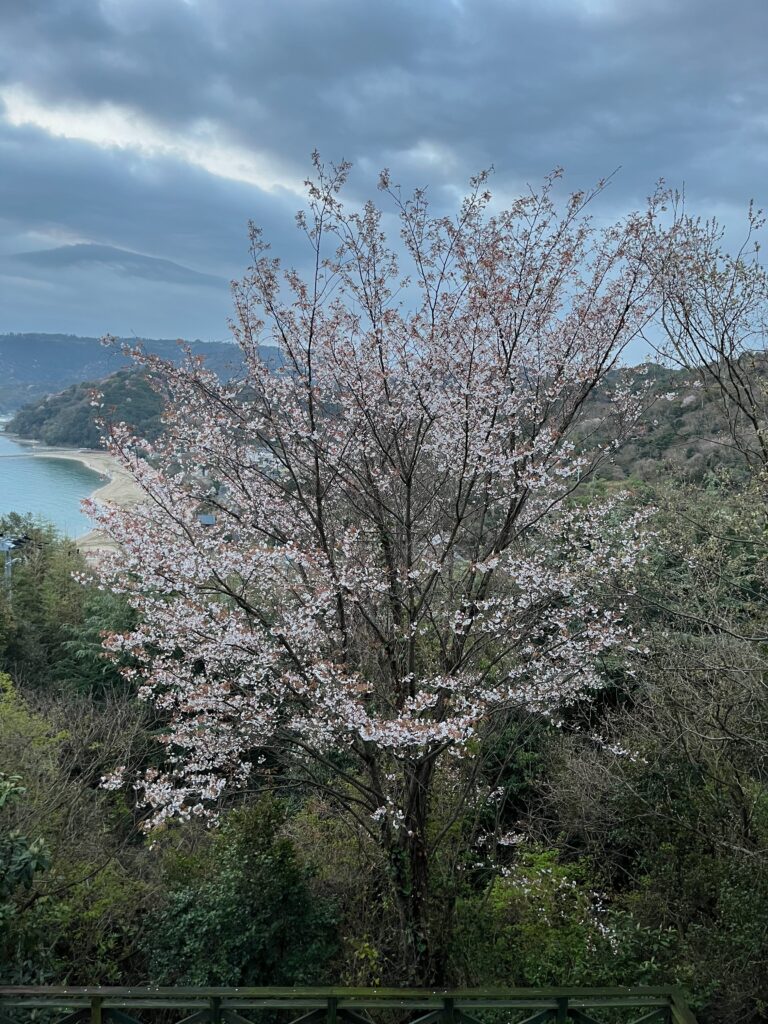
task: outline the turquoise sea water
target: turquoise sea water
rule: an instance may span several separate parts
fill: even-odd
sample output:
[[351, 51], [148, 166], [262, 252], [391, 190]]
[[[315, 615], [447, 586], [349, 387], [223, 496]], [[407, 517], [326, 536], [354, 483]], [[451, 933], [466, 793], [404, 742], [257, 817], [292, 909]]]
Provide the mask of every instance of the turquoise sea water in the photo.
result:
[[104, 478], [76, 461], [36, 456], [31, 456], [29, 448], [0, 433], [0, 516], [13, 511], [21, 513], [29, 512], [54, 524], [61, 532], [70, 537], [77, 537], [91, 529], [93, 524], [80, 510], [80, 502], [104, 482]]

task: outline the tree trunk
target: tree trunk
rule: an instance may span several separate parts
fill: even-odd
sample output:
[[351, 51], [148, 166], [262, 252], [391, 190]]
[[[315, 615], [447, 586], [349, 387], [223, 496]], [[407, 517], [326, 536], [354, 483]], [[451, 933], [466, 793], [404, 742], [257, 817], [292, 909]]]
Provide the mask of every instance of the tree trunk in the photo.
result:
[[403, 835], [391, 851], [390, 860], [398, 910], [400, 931], [400, 958], [403, 975], [400, 984], [419, 987], [433, 983], [432, 952], [427, 911], [429, 878], [426, 850], [420, 837]]
[[402, 827], [392, 836], [395, 841], [391, 859], [401, 930], [401, 950], [404, 975], [402, 982], [417, 986], [429, 985], [435, 982], [435, 951], [430, 929], [430, 885], [429, 856], [427, 840], [428, 804], [432, 774], [431, 763], [420, 763], [409, 767], [407, 775], [407, 796]]

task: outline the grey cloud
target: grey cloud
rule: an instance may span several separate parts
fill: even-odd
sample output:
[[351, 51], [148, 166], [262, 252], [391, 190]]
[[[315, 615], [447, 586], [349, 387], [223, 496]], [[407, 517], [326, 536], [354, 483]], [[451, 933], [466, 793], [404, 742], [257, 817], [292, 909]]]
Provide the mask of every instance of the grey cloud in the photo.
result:
[[[357, 0], [294, 0], [284, 3], [248, 0], [113, 0], [109, 2], [49, 0], [33, 4], [15, 23], [20, 42], [3, 61], [9, 76], [38, 88], [49, 98], [125, 103], [143, 109], [169, 127], [182, 128], [203, 117], [218, 121], [237, 139], [305, 167], [308, 150], [317, 145], [330, 156], [377, 162], [396, 158], [426, 139], [454, 153], [456, 163], [422, 168], [422, 176], [463, 178], [491, 161], [509, 179], [538, 177], [561, 162], [578, 177], [593, 179], [621, 164], [627, 169], [623, 187], [633, 193], [663, 173], [708, 195], [717, 190], [741, 196], [751, 183], [750, 166], [765, 161], [765, 133], [755, 135], [755, 115], [768, 101], [762, 49], [768, 33], [768, 8], [762, 0], [738, 0], [725, 10], [718, 0], [605, 4], [608, 14], [589, 16], [577, 4], [488, 0], [361, 3]], [[741, 156], [738, 167], [723, 168], [718, 155], [734, 145]]]
[[25, 230], [44, 234], [47, 230], [69, 234], [67, 241], [89, 241], [130, 249], [188, 264], [196, 269], [229, 277], [241, 273], [248, 254], [247, 224], [250, 217], [263, 224], [267, 233], [287, 235], [297, 198], [263, 193], [256, 188], [220, 179], [174, 160], [146, 159], [119, 150], [104, 150], [72, 140], [53, 139], [38, 129], [3, 127], [0, 122], [0, 164], [4, 186], [0, 191], [0, 222], [4, 222], [5, 233], [17, 237]]
[[[0, 332], [32, 330], [64, 331], [96, 336], [109, 332], [124, 335], [225, 339], [232, 306], [227, 280], [242, 273], [248, 262], [247, 220], [255, 216], [270, 234], [286, 238], [289, 258], [298, 234], [290, 229], [295, 200], [263, 195], [253, 188], [223, 181], [173, 161], [148, 161], [66, 140], [52, 139], [37, 130], [0, 129], [0, 240], [5, 259], [0, 260]], [[71, 261], [72, 266], [52, 268], [7, 259], [15, 252], [80, 241], [137, 251], [149, 258], [143, 269], [159, 266], [152, 259], [173, 261], [221, 282], [202, 288], [191, 280], [168, 280], [169, 273], [136, 277], [137, 262], [130, 277], [98, 262]]]
[[37, 331], [98, 336], [108, 333], [140, 337], [164, 336], [208, 340], [223, 340], [228, 337], [227, 318], [232, 310], [228, 288], [201, 287], [180, 281], [144, 278], [126, 274], [104, 263], [74, 264], [44, 273], [42, 267], [25, 265], [23, 261], [4, 258], [0, 260], [0, 333], [23, 332], [32, 328]]
[[[257, 150], [304, 175], [314, 145], [330, 160], [345, 157], [357, 162], [351, 185], [358, 195], [372, 193], [377, 169], [388, 164], [405, 185], [432, 183], [437, 198], [493, 162], [502, 190], [539, 179], [555, 165], [565, 165], [569, 183], [580, 188], [622, 165], [607, 201], [617, 209], [640, 202], [659, 176], [685, 188], [703, 210], [733, 211], [752, 196], [764, 204], [768, 158], [768, 87], [763, 46], [768, 35], [768, 5], [762, 0], [642, 0], [606, 0], [592, 11], [576, 0], [395, 0], [379, 3], [341, 0], [1, 0], [0, 80], [25, 86], [49, 102], [116, 103], [138, 110], [169, 130], [186, 131], [204, 119], [218, 125], [232, 141]], [[54, 139], [32, 129], [0, 129], [2, 172], [10, 187], [0, 190], [0, 215], [14, 239], [25, 231], [70, 233], [71, 239], [128, 248], [226, 277], [239, 273], [246, 261], [245, 222], [251, 216], [291, 259], [299, 251], [290, 219], [296, 198], [224, 180], [181, 164]]]

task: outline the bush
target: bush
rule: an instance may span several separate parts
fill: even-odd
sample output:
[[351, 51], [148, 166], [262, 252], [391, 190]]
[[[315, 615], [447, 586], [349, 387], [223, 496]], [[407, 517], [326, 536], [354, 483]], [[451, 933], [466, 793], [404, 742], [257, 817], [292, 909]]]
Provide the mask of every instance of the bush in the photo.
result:
[[202, 986], [279, 985], [317, 984], [329, 978], [329, 965], [337, 947], [333, 906], [313, 895], [307, 870], [300, 864], [291, 841], [279, 833], [284, 819], [275, 802], [266, 801], [250, 809], [232, 812], [201, 855], [178, 858], [168, 866], [168, 896], [150, 923], [145, 943], [152, 983]]
[[516, 986], [595, 984], [593, 967], [600, 954], [606, 953], [607, 944], [582, 868], [559, 863], [557, 851], [532, 849], [521, 852], [515, 865], [506, 875], [495, 878], [485, 892], [459, 901], [454, 946], [454, 972], [462, 984]]

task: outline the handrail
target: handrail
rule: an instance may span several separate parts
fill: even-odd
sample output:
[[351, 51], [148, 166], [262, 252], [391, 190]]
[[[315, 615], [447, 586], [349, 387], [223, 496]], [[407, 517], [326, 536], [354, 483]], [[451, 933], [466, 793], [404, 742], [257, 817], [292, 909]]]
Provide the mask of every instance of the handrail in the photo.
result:
[[191, 1011], [177, 1024], [256, 1024], [242, 1012], [265, 1010], [300, 1010], [302, 1024], [373, 1024], [367, 1011], [389, 1009], [414, 1011], [413, 1024], [478, 1024], [471, 1012], [481, 1010], [534, 1010], [521, 1024], [601, 1024], [585, 1011], [613, 1008], [642, 1011], [642, 1016], [632, 1024], [697, 1024], [680, 989], [669, 987], [603, 988], [524, 988], [428, 989], [313, 987], [296, 988], [280, 987], [201, 988], [185, 987], [92, 987], [0, 986], [0, 1024], [17, 1024], [12, 1013], [25, 1009], [43, 1009], [67, 1011], [56, 1024], [141, 1024], [125, 1011]]

